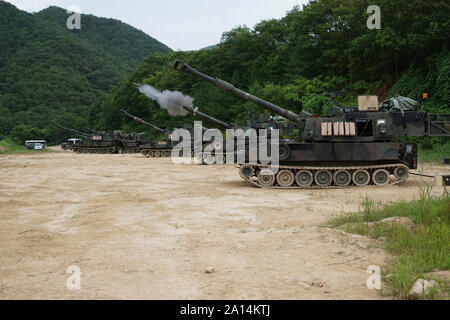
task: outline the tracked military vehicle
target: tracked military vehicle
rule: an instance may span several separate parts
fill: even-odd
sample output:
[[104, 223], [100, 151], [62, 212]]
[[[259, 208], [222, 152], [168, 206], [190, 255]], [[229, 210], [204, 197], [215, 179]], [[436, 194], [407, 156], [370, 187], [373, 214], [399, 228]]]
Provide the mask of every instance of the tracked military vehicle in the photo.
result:
[[60, 128], [81, 137], [84, 137], [86, 140], [76, 143], [72, 148], [73, 151], [77, 153], [85, 153], [110, 154], [119, 153], [120, 149], [119, 137], [120, 133], [119, 131], [111, 132], [102, 132], [90, 134], [85, 133], [72, 129], [61, 126], [57, 126]]
[[147, 136], [143, 133], [129, 133], [121, 131], [99, 131], [89, 128], [87, 129], [94, 134], [98, 135], [107, 134], [111, 135], [115, 137], [118, 148], [118, 152], [122, 154], [133, 153], [141, 153], [140, 146], [152, 141], [152, 137]]
[[[183, 106], [183, 108], [195, 116], [205, 121], [208, 121], [215, 124], [223, 130], [232, 129], [236, 130], [239, 129], [246, 130], [251, 128], [257, 130], [262, 129], [267, 130], [269, 136], [272, 129], [277, 129], [282, 130], [286, 135], [293, 132], [291, 124], [287, 123], [283, 117], [275, 117], [265, 114], [261, 114], [252, 120], [246, 120], [242, 126], [235, 123], [230, 123], [220, 120], [198, 110], [198, 108]], [[209, 164], [226, 163], [228, 158], [230, 157], [236, 160], [236, 154], [241, 150], [232, 150], [231, 152], [227, 152], [226, 147], [226, 139], [219, 141], [215, 140], [211, 142], [203, 141], [203, 147], [212, 142], [214, 149], [210, 156], [215, 158], [209, 158], [209, 155], [203, 155], [202, 157], [204, 164]], [[220, 159], [216, 156], [216, 151], [221, 151], [224, 158]], [[237, 138], [235, 138], [235, 142], [237, 142]]]
[[[172, 154], [172, 149], [180, 143], [180, 141], [172, 141], [172, 131], [162, 129], [142, 119], [131, 114], [124, 110], [120, 110], [123, 114], [138, 122], [148, 126], [161, 133], [163, 133], [163, 139], [158, 141], [152, 141], [144, 144], [140, 146], [142, 153], [146, 156], [150, 158], [157, 157], [170, 157]], [[188, 107], [183, 107], [190, 112], [194, 112], [198, 115], [203, 115], [202, 119], [207, 119], [214, 122], [219, 124], [225, 128], [231, 128], [232, 125], [221, 121], [205, 114], [197, 111], [192, 108]], [[185, 124], [183, 129], [189, 131], [190, 135], [194, 138], [194, 126], [187, 124]], [[192, 138], [190, 142], [190, 150], [191, 156], [195, 156], [194, 151], [194, 145], [196, 139]], [[203, 149], [209, 143], [202, 141], [202, 142]], [[223, 145], [221, 142], [220, 146], [216, 145], [216, 149], [220, 149]], [[203, 132], [209, 129], [202, 127]], [[202, 163], [205, 159], [201, 159]]]
[[180, 61], [175, 61], [174, 70], [187, 73], [206, 81], [223, 91], [262, 107], [285, 118], [292, 123], [298, 133], [295, 138], [279, 140], [279, 165], [276, 171], [258, 161], [241, 165], [240, 174], [243, 179], [258, 187], [282, 188], [325, 188], [333, 186], [338, 187], [374, 185], [383, 185], [401, 182], [408, 179], [410, 169], [417, 169], [417, 145], [397, 141], [399, 137], [450, 136], [450, 114], [431, 114], [418, 111], [418, 103], [408, 98], [398, 97], [386, 101], [379, 105], [377, 96], [363, 96], [358, 98], [358, 108], [347, 108], [337, 105], [333, 107], [329, 117], [325, 117], [304, 112], [297, 114], [236, 88], [228, 82], [208, 76]]
[[141, 147], [144, 145], [153, 141], [152, 137], [148, 136], [143, 133], [133, 133], [128, 136], [128, 139], [123, 140], [123, 147], [124, 153], [141, 153], [142, 151]]
[[147, 157], [151, 158], [156, 157], [170, 157], [173, 147], [179, 143], [177, 142], [171, 142], [171, 131], [162, 129], [142, 119], [131, 114], [124, 110], [120, 110], [121, 113], [140, 123], [145, 125], [163, 134], [163, 139], [158, 141], [154, 140], [148, 141], [144, 143], [139, 146], [140, 151]]

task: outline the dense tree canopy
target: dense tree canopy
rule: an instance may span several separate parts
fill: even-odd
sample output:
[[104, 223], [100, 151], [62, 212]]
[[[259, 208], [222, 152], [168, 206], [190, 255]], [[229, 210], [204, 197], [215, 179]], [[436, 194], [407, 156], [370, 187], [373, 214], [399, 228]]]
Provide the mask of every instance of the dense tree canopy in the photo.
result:
[[302, 7], [294, 7], [283, 19], [263, 21], [251, 29], [243, 25], [223, 34], [221, 43], [211, 49], [192, 52], [175, 52], [168, 54], [155, 54], [146, 58], [130, 79], [119, 84], [108, 97], [91, 109], [90, 121], [100, 127], [110, 126], [136, 129], [140, 126], [120, 116], [119, 109], [125, 108], [160, 126], [171, 128], [179, 126], [190, 118], [171, 117], [153, 102], [138, 92], [131, 82], [145, 82], [159, 89], [179, 90], [194, 97], [196, 106], [202, 110], [224, 120], [238, 122], [262, 112], [261, 108], [222, 93], [209, 84], [174, 71], [171, 67], [175, 59], [182, 60], [203, 72], [230, 82], [242, 89], [296, 112], [304, 109], [319, 113], [326, 114], [329, 107], [329, 100], [324, 93], [346, 90], [350, 93], [341, 102], [354, 105], [358, 94], [377, 94], [382, 100], [390, 95], [400, 94], [421, 101], [423, 91], [431, 97], [425, 103], [430, 111], [449, 112], [449, 94], [450, 56], [447, 46], [449, 38], [449, 5], [447, 1], [422, 0], [378, 1], [381, 10], [382, 30], [368, 30], [366, 23], [369, 16], [367, 9], [372, 3], [367, 0], [315, 0]]

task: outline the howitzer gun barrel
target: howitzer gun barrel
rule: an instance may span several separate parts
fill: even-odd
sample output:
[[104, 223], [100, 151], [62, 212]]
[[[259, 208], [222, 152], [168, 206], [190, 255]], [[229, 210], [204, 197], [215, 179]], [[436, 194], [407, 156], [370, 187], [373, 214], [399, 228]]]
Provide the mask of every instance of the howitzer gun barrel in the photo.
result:
[[86, 133], [81, 132], [74, 129], [69, 128], [61, 126], [62, 125], [58, 125], [56, 126], [64, 130], [74, 133], [76, 135], [81, 136], [86, 138], [90, 138], [90, 135]]
[[223, 80], [214, 78], [204, 74], [184, 63], [178, 60], [176, 60], [173, 66], [176, 71], [187, 73], [206, 81], [211, 83], [219, 89], [227, 93], [230, 93], [244, 100], [250, 101], [270, 111], [280, 115], [292, 121], [297, 121], [299, 117], [298, 115], [290, 111], [257, 97], [250, 94], [235, 87], [231, 84]]
[[87, 130], [95, 134], [100, 134], [100, 132], [90, 128], [87, 128]]
[[162, 133], [166, 133], [166, 130], [160, 128], [138, 117], [134, 116], [130, 114], [124, 110], [120, 110], [120, 112], [136, 121], [148, 126]]
[[197, 110], [192, 107], [183, 106], [183, 108], [191, 113], [196, 116], [204, 120], [213, 122], [226, 129], [232, 129], [234, 126], [228, 123], [217, 119], [211, 116]]

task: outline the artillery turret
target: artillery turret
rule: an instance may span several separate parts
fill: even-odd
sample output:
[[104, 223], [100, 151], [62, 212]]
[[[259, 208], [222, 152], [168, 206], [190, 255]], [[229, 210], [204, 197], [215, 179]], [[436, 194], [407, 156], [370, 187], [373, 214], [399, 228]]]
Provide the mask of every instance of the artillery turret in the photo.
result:
[[[294, 139], [280, 139], [279, 144], [279, 167], [276, 174], [258, 161], [242, 164], [240, 171], [241, 177], [259, 187], [301, 188], [338, 186], [345, 187], [350, 185], [363, 186], [370, 184], [382, 185], [404, 181], [408, 178], [410, 169], [417, 169], [417, 145], [397, 141], [401, 137], [416, 137], [433, 136], [450, 137], [450, 115], [429, 114], [408, 108], [399, 108], [389, 107], [390, 103], [384, 102], [381, 109], [376, 96], [362, 96], [358, 98], [358, 110], [335, 105], [333, 115], [326, 117], [318, 116], [303, 111], [298, 115], [288, 110], [238, 89], [228, 82], [208, 76], [180, 61], [176, 61], [173, 68], [178, 71], [190, 74], [212, 84], [221, 90], [244, 100], [252, 102], [289, 120], [298, 133]], [[395, 106], [402, 97], [390, 102]]]

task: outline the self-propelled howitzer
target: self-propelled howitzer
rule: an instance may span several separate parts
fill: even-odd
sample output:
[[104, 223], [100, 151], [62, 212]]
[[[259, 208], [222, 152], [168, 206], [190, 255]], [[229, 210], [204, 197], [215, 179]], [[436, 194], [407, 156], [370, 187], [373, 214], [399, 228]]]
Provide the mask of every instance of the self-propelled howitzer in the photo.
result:
[[[182, 106], [183, 108], [202, 120], [208, 121], [216, 124], [221, 129], [225, 130], [232, 129], [237, 130], [241, 129], [245, 131], [249, 129], [261, 130], [264, 129], [270, 136], [270, 130], [275, 128], [284, 130], [284, 127], [289, 127], [283, 117], [274, 117], [264, 114], [259, 115], [257, 119], [245, 121], [245, 124], [241, 126], [237, 124], [233, 123], [224, 122], [198, 110], [198, 108]], [[231, 150], [228, 153], [226, 147], [227, 143], [225, 139], [219, 141], [215, 139], [213, 140], [214, 151], [210, 154], [216, 157], [216, 161], [212, 161], [208, 157], [210, 156], [203, 154], [204, 162], [207, 163], [221, 163], [220, 159], [217, 158], [217, 151], [221, 152], [224, 156], [223, 161], [225, 163], [229, 157], [236, 160], [236, 155], [242, 150]], [[235, 146], [239, 146], [238, 139], [234, 136]], [[209, 141], [203, 141], [203, 147], [207, 146]], [[249, 137], [245, 142], [247, 143], [251, 142]], [[257, 137], [255, 141], [257, 144]], [[208, 130], [205, 127], [204, 130]]]
[[100, 133], [89, 134], [77, 131], [73, 129], [57, 126], [60, 128], [86, 138], [86, 140], [78, 143], [73, 146], [73, 151], [77, 153], [94, 153], [99, 154], [114, 153], [118, 153], [120, 149], [120, 146], [114, 134]]
[[332, 116], [324, 117], [304, 112], [297, 114], [245, 92], [222, 80], [210, 77], [177, 60], [173, 66], [178, 71], [188, 73], [210, 83], [225, 92], [254, 103], [272, 112], [284, 117], [293, 123], [298, 133], [295, 139], [279, 139], [279, 167], [275, 174], [257, 160], [241, 165], [240, 174], [246, 180], [260, 187], [300, 188], [337, 186], [342, 187], [351, 185], [362, 186], [370, 184], [382, 185], [404, 181], [408, 178], [410, 169], [417, 169], [417, 145], [397, 141], [401, 137], [450, 136], [450, 115], [430, 114], [418, 111], [418, 103], [410, 99], [402, 97], [393, 98], [379, 105], [377, 96], [359, 96], [358, 109], [333, 106]]
[[177, 144], [171, 140], [171, 131], [160, 128], [138, 117], [131, 114], [124, 110], [120, 110], [121, 113], [140, 123], [145, 125], [163, 134], [163, 139], [158, 141], [150, 141], [146, 143], [139, 146], [140, 150], [145, 156], [150, 158], [157, 157], [170, 157], [173, 147]]

